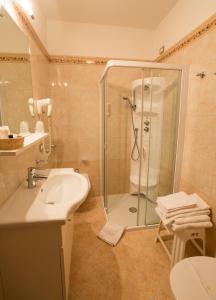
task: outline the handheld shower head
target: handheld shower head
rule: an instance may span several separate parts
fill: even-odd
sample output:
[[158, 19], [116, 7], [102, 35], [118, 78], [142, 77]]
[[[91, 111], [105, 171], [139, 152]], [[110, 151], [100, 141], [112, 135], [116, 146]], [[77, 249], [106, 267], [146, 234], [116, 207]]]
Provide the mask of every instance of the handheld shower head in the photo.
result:
[[131, 100], [127, 97], [123, 96], [122, 99], [122, 100], [127, 101], [131, 109], [131, 110], [135, 111], [136, 109], [136, 105], [134, 104], [132, 104]]

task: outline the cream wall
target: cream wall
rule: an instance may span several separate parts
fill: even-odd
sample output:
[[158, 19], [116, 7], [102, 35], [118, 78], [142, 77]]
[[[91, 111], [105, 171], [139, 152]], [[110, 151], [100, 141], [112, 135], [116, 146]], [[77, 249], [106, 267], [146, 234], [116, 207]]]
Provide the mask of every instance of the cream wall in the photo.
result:
[[32, 20], [29, 16], [28, 18], [31, 24], [34, 28], [41, 40], [45, 47], [47, 48], [47, 32], [46, 21], [47, 21], [43, 12], [40, 8], [40, 7], [37, 0], [31, 0], [32, 8], [34, 15], [35, 18]]
[[29, 47], [27, 39], [25, 36], [11, 19], [7, 14], [4, 14], [4, 18], [0, 18], [0, 36], [2, 41], [5, 41], [0, 43], [0, 53], [17, 53], [28, 54], [29, 50]]
[[216, 12], [216, 1], [212, 0], [178, 0], [176, 4], [165, 17], [155, 30], [148, 30], [135, 28], [81, 23], [64, 22], [52, 20], [46, 20], [44, 14], [36, 0], [31, 0], [35, 18], [33, 21], [30, 17], [29, 20], [39, 36], [49, 53], [55, 55], [95, 56], [118, 58], [145, 59], [150, 60], [156, 58], [158, 54], [158, 50], [163, 44], [167, 49], [173, 45]]
[[[164, 18], [155, 30], [148, 30], [136, 28], [103, 25], [83, 23], [79, 23], [65, 22], [46, 19], [44, 12], [41, 9], [37, 0], [31, 0], [35, 19], [28, 18], [44, 45], [48, 52], [52, 55], [93, 56], [116, 58], [121, 58], [142, 59], [151, 60], [157, 57], [159, 48], [164, 44], [167, 49], [173, 45], [216, 12], [216, 1], [212, 0], [178, 0], [176, 4]], [[10, 9], [10, 1], [6, 1], [6, 7]]]
[[[215, 137], [216, 123], [216, 106], [215, 89], [216, 77], [214, 74], [216, 70], [216, 29], [215, 27], [198, 38], [176, 53], [162, 62], [169, 63], [177, 63], [190, 65], [188, 99], [186, 117], [186, 126], [184, 144], [184, 149], [182, 165], [181, 184], [181, 189], [189, 193], [197, 193], [207, 201], [212, 208], [213, 219], [216, 223], [216, 203], [215, 199], [216, 191], [216, 141]], [[216, 232], [215, 227], [208, 231], [209, 235], [208, 240], [208, 248], [209, 254], [216, 256]], [[202, 79], [195, 75], [200, 72], [206, 72], [206, 77]]]
[[216, 1], [212, 0], [179, 0], [158, 26], [154, 33], [154, 45], [153, 56], [157, 57], [159, 52], [159, 48], [164, 45], [166, 49], [172, 46], [177, 42], [188, 34], [216, 12]]
[[[31, 0], [32, 8], [34, 15], [35, 18], [33, 19], [29, 16], [26, 14], [27, 17], [29, 21], [33, 27], [45, 47], [47, 46], [47, 38], [46, 23], [46, 19], [41, 8], [40, 8], [37, 0]], [[16, 12], [14, 10], [12, 3], [15, 0], [6, 0], [8, 1], [3, 1], [3, 4], [8, 13], [9, 13], [14, 20], [14, 21], [20, 25], [20, 21], [18, 20], [16, 16]]]
[[[41, 9], [37, 0], [31, 1], [35, 19], [28, 18], [47, 50], [50, 54], [55, 55], [95, 56], [118, 58], [145, 59], [151, 60], [157, 57], [159, 48], [164, 44], [167, 49], [173, 45], [216, 12], [216, 1], [212, 0], [178, 0], [176, 4], [165, 17], [155, 30], [148, 30], [135, 28], [103, 25], [80, 23], [64, 22], [51, 20], [47, 20], [44, 13]], [[11, 11], [10, 0], [5, 2], [7, 10]]]
[[56, 144], [56, 149], [52, 156], [50, 164], [51, 167], [69, 167], [78, 168], [81, 173], [88, 173], [92, 187], [90, 193], [93, 196], [100, 194], [100, 177], [99, 170], [100, 148], [99, 141], [100, 119], [100, 107], [99, 88], [98, 83], [105, 66], [85, 65], [61, 64], [50, 64], [49, 68], [50, 74], [50, 82], [54, 84], [51, 87], [51, 97], [53, 101], [52, 127], [53, 131], [53, 143]]
[[113, 26], [109, 26], [93, 24], [81, 23], [64, 22], [48, 20], [47, 24], [48, 50], [51, 55], [65, 55], [88, 56], [122, 58], [143, 59], [152, 60], [153, 34], [153, 30], [148, 30]]

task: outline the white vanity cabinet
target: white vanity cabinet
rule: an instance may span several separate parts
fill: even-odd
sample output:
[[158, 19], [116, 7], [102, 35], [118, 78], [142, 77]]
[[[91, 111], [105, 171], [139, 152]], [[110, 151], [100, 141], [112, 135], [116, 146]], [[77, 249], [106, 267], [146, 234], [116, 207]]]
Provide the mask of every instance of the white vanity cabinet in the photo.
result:
[[46, 181], [37, 182], [36, 188], [28, 189], [25, 181], [4, 204], [0, 209], [0, 300], [67, 300], [70, 272], [73, 231], [73, 222], [72, 218], [73, 214], [82, 202], [86, 199], [89, 189], [88, 181], [85, 176], [75, 173], [73, 169], [50, 169]]
[[66, 300], [68, 292], [70, 271], [72, 242], [73, 222], [70, 216], [65, 224], [58, 222], [52, 222], [20, 224], [18, 226], [4, 227], [0, 227], [0, 300]]

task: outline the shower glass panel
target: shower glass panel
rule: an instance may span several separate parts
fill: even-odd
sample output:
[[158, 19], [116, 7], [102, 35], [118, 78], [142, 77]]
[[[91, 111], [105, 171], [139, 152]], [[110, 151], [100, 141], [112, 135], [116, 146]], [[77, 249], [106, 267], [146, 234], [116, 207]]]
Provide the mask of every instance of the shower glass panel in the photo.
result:
[[[105, 117], [105, 138], [106, 142], [105, 161], [106, 166], [105, 170], [106, 186], [105, 200], [108, 217], [117, 223], [122, 223], [129, 226], [137, 226], [138, 193], [132, 196], [130, 192], [131, 162], [132, 161], [139, 166], [140, 160], [140, 129], [140, 124], [138, 124], [134, 117], [134, 112], [135, 106], [134, 99], [132, 92], [132, 83], [138, 79], [143, 77], [143, 70], [139, 68], [135, 68], [127, 69], [118, 67], [110, 70], [106, 82]], [[140, 180], [137, 173], [137, 180]]]
[[168, 194], [173, 192], [176, 168], [176, 160], [180, 104], [180, 92], [182, 80], [182, 68], [174, 69], [150, 67], [134, 67], [116, 66], [108, 71], [101, 84], [102, 89], [103, 139], [103, 192], [104, 206], [109, 221], [130, 227], [156, 225], [159, 221], [155, 210], [157, 197]]
[[156, 202], [158, 196], [162, 196], [173, 192], [175, 167], [178, 126], [179, 104], [181, 71], [177, 70], [172, 70], [150, 69], [150, 78], [144, 78], [143, 85], [143, 122], [144, 126], [142, 144], [143, 151], [145, 152], [145, 156], [141, 156], [140, 188], [145, 197], [140, 197], [139, 202], [138, 225], [152, 225], [158, 223], [158, 218], [155, 212]]

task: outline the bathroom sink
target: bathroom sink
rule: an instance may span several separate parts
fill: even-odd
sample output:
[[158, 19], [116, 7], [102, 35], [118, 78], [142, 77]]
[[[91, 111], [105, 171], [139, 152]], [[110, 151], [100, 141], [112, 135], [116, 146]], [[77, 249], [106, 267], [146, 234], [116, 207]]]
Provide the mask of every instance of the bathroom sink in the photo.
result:
[[48, 175], [47, 179], [38, 181], [36, 187], [31, 189], [28, 188], [26, 181], [23, 182], [12, 196], [6, 201], [4, 205], [0, 207], [0, 226], [10, 226], [19, 224], [49, 222], [59, 222], [63, 225], [71, 214], [77, 210], [80, 205], [84, 202], [88, 194], [90, 187], [90, 183], [85, 175], [77, 173], [71, 168], [62, 168], [58, 169], [54, 169], [44, 170], [44, 172], [40, 171], [41, 174]]
[[71, 202], [71, 205], [76, 205], [76, 207], [80, 205], [86, 197], [89, 189], [87, 180], [84, 176], [74, 172], [70, 174], [61, 174], [55, 175], [48, 177], [47, 181], [43, 184], [40, 190], [38, 197], [39, 200], [47, 204], [53, 205], [62, 203], [63, 202]]

